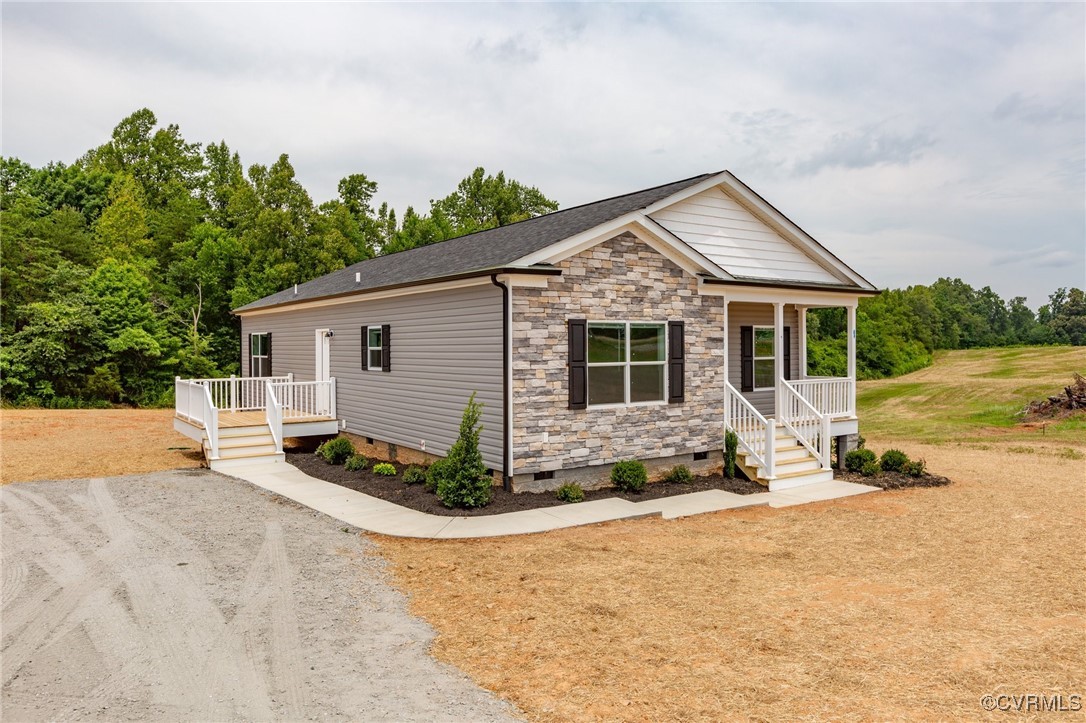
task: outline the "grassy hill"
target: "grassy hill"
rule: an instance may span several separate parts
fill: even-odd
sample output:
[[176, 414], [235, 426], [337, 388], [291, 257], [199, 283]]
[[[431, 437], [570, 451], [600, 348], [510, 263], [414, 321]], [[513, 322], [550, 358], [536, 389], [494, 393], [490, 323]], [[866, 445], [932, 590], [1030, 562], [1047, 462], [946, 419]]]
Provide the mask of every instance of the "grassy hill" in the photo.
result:
[[1044, 424], [1023, 424], [1018, 414], [1028, 402], [1059, 393], [1071, 382], [1073, 371], [1086, 375], [1086, 347], [1019, 347], [938, 352], [933, 366], [898, 378], [861, 382], [857, 392], [861, 434], [881, 439], [908, 439], [924, 443], [982, 442], [996, 437], [1005, 441], [1028, 441], [1032, 443], [1080, 445], [1086, 430], [1086, 414]]

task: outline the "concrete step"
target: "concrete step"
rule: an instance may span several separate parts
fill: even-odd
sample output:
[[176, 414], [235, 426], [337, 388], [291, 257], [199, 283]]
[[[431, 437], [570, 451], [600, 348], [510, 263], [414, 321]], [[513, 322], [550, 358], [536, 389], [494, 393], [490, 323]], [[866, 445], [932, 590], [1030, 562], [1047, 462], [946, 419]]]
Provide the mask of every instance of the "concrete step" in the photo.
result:
[[805, 472], [786, 475], [780, 475], [775, 479], [769, 481], [769, 487], [770, 491], [776, 491], [831, 481], [833, 480], [833, 474], [832, 470], [819, 470], [817, 471]]

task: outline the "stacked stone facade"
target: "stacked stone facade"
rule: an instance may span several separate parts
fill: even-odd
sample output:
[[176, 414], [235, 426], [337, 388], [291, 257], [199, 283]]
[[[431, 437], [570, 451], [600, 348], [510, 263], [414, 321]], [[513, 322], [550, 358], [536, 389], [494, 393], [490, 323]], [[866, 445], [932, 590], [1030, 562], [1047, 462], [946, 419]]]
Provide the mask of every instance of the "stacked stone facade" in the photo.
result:
[[[547, 288], [515, 288], [513, 294], [513, 481], [518, 490], [554, 488], [566, 480], [576, 480], [587, 488], [606, 485], [612, 463], [630, 458], [644, 461], [657, 478], [669, 465], [682, 462], [700, 472], [721, 467], [724, 430], [723, 298], [698, 295], [696, 278], [627, 232], [558, 263], [563, 275], [549, 278]], [[665, 322], [679, 320], [685, 321], [685, 402], [644, 406], [568, 408], [568, 342], [567, 319], [584, 318], [593, 321]], [[534, 480], [535, 473], [554, 471], [554, 479]], [[693, 461], [697, 452], [709, 452], [706, 460]]]

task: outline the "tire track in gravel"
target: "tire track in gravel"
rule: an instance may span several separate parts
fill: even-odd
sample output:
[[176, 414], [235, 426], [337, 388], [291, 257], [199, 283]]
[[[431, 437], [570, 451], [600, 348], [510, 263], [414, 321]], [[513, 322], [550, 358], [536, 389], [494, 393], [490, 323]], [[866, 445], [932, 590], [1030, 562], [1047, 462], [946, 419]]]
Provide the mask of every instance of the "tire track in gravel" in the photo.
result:
[[[225, 625], [220, 612], [196, 587], [180, 567], [145, 553], [143, 548], [132, 543], [131, 524], [118, 509], [103, 480], [90, 480], [89, 491], [100, 512], [100, 524], [112, 536], [125, 535], [127, 554], [119, 572], [127, 585], [134, 616], [140, 629], [151, 636], [153, 643], [150, 647], [161, 680], [169, 680], [179, 688], [180, 698], [196, 703], [199, 695], [210, 687], [206, 665], [208, 657], [213, 654], [224, 663], [230, 675], [221, 676], [219, 681], [226, 684], [225, 697], [239, 707], [227, 709], [221, 704], [223, 700], [212, 696], [208, 702], [210, 719], [220, 719], [238, 716], [249, 719], [267, 719], [273, 717], [265, 685], [259, 685], [260, 676], [249, 674], [252, 668], [251, 661], [215, 645], [215, 635], [209, 628]], [[179, 626], [177, 619], [202, 621], [212, 624]], [[257, 685], [238, 684], [242, 678]], [[170, 607], [160, 604], [168, 599]]]

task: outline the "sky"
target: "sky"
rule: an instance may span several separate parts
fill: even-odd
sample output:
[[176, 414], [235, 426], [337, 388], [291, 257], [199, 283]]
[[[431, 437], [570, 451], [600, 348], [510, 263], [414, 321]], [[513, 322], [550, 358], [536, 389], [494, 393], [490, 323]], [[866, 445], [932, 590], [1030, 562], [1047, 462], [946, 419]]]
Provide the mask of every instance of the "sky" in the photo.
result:
[[161, 123], [177, 123], [188, 141], [229, 143], [246, 164], [270, 164], [285, 152], [316, 202], [335, 197], [338, 179], [359, 171], [378, 183], [378, 201], [424, 209], [479, 165], [534, 186], [566, 207], [727, 168], [877, 286], [891, 289], [953, 276], [1039, 306], [1057, 286], [1086, 286], [1086, 4], [1060, 4], [338, 4], [246, 3], [19, 4], [2, 3], [2, 153], [38, 166], [50, 161], [70, 162], [107, 139], [118, 121], [141, 107], [151, 108]]

